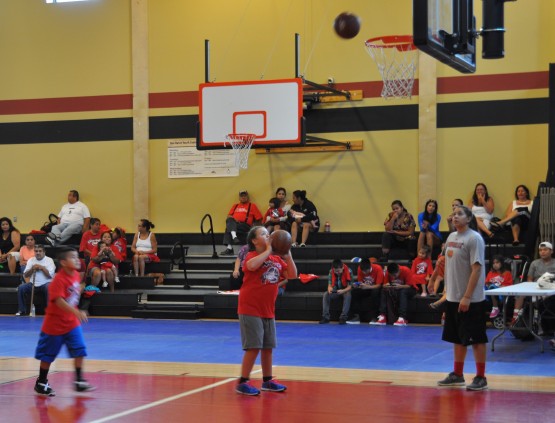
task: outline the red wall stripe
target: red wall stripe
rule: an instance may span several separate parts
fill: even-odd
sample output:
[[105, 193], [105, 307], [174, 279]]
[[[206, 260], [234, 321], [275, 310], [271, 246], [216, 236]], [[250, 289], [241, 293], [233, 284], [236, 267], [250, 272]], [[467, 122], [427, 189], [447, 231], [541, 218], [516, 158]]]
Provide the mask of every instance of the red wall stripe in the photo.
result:
[[[78, 97], [14, 100], [0, 100], [0, 115], [32, 114], [37, 113], [62, 113], [91, 111], [132, 110], [132, 94]], [[548, 71], [541, 72], [532, 72], [505, 74], [446, 77], [438, 78], [437, 94], [452, 94], [539, 89], [548, 89]], [[150, 93], [149, 98], [149, 107], [153, 109], [181, 107], [198, 107], [198, 91], [182, 91], [178, 92]], [[337, 84], [337, 88], [343, 90], [363, 90], [364, 98], [376, 98], [380, 97], [382, 86], [382, 81], [368, 81]], [[418, 95], [418, 80], [415, 80], [413, 95]]]

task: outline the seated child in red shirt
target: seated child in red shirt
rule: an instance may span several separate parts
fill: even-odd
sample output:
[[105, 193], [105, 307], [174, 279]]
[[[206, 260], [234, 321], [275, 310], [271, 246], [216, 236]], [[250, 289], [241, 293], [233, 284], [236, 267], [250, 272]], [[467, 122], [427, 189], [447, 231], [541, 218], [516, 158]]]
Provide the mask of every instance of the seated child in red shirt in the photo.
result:
[[412, 264], [411, 270], [413, 277], [414, 283], [421, 286], [421, 296], [426, 297], [427, 295], [427, 291], [426, 286], [431, 277], [433, 273], [433, 266], [430, 257], [430, 249], [426, 244], [419, 249], [417, 259], [416, 257]]
[[283, 210], [280, 206], [281, 202], [279, 199], [274, 197], [269, 200], [269, 206], [263, 218], [264, 225], [267, 229], [269, 233], [280, 229], [280, 218], [285, 216], [285, 212]]
[[[486, 276], [485, 285], [486, 290], [499, 288], [501, 287], [513, 285], [513, 280], [512, 273], [506, 269], [504, 257], [497, 255], [493, 257], [491, 269]], [[493, 306], [490, 314], [490, 318], [493, 319], [499, 315], [499, 301], [497, 296], [491, 296], [492, 304]]]

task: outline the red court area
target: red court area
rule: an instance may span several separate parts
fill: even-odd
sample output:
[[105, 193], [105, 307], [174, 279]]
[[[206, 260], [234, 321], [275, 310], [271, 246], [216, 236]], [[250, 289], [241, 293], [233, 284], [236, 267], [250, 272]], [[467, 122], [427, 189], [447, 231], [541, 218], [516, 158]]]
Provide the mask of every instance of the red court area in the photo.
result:
[[[336, 423], [375, 420], [381, 422], [401, 422], [475, 421], [481, 422], [528, 421], [545, 421], [555, 407], [555, 395], [543, 393], [506, 391], [467, 392], [463, 389], [450, 389], [430, 387], [396, 386], [385, 383], [363, 383], [359, 384], [294, 381], [283, 381], [289, 388], [284, 394], [263, 392], [257, 397], [240, 396], [233, 391], [235, 380], [205, 377], [138, 375], [103, 373], [89, 373], [89, 381], [98, 387], [97, 391], [85, 394], [77, 394], [72, 390], [73, 372], [61, 372], [50, 375], [50, 382], [58, 395], [50, 398], [36, 396], [33, 391], [34, 378], [7, 383], [0, 386], [0, 402], [2, 421], [51, 423], [76, 422], [175, 422], [179, 421], [210, 422], [303, 422]], [[259, 386], [260, 380], [253, 383]]]

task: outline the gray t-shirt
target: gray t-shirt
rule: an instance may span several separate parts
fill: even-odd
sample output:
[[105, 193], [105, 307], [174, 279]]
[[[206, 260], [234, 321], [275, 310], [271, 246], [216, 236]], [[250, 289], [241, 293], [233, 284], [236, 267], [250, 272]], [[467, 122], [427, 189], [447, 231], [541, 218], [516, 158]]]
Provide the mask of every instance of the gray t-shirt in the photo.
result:
[[448, 237], [446, 242], [445, 280], [447, 295], [447, 300], [451, 302], [460, 302], [466, 291], [471, 273], [473, 264], [478, 263], [481, 265], [480, 275], [476, 286], [471, 298], [472, 303], [484, 301], [485, 299], [484, 289], [485, 275], [485, 246], [484, 241], [480, 234], [468, 228], [464, 233], [453, 232]]
[[541, 259], [534, 260], [531, 264], [528, 273], [528, 279], [531, 275], [533, 277], [532, 281], [537, 281], [540, 276], [546, 272], [555, 273], [555, 261], [552, 257], [549, 262], [545, 262]]

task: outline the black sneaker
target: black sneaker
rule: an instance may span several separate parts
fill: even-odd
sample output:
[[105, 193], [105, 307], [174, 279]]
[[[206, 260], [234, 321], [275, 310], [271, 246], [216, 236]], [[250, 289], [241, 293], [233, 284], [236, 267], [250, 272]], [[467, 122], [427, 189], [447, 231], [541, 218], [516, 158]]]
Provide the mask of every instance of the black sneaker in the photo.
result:
[[466, 386], [466, 389], [470, 391], [480, 391], [487, 390], [488, 388], [487, 383], [487, 379], [484, 377], [479, 376], [475, 376], [473, 379], [472, 383]]
[[442, 380], [437, 382], [438, 387], [439, 386], [464, 386], [465, 384], [465, 380], [463, 375], [460, 376], [455, 374], [454, 372], [451, 372], [446, 378]]
[[37, 393], [44, 396], [54, 396], [56, 395], [54, 390], [49, 386], [48, 381], [44, 382], [46, 383], [39, 382], [38, 378], [37, 380], [34, 389], [36, 393]]
[[347, 323], [347, 319], [345, 318], [340, 318], [338, 323], [340, 324], [338, 325], [345, 325]]
[[230, 256], [234, 255], [234, 253], [233, 249], [226, 248], [225, 250], [220, 253], [220, 256]]
[[239, 237], [235, 237], [234, 239], [233, 237], [233, 243], [237, 245], [241, 244], [241, 239], [240, 241]]
[[322, 318], [319, 323], [320, 324], [327, 324], [331, 321], [327, 318]]
[[358, 314], [355, 314], [352, 319], [346, 321], [347, 324], [360, 324], [360, 318]]
[[86, 380], [82, 380], [80, 381], [75, 381], [75, 390], [78, 392], [88, 392], [93, 391], [97, 388], [88, 383]]
[[54, 241], [53, 239], [49, 237], [45, 237], [45, 242], [49, 245], [53, 247], [55, 246]]

